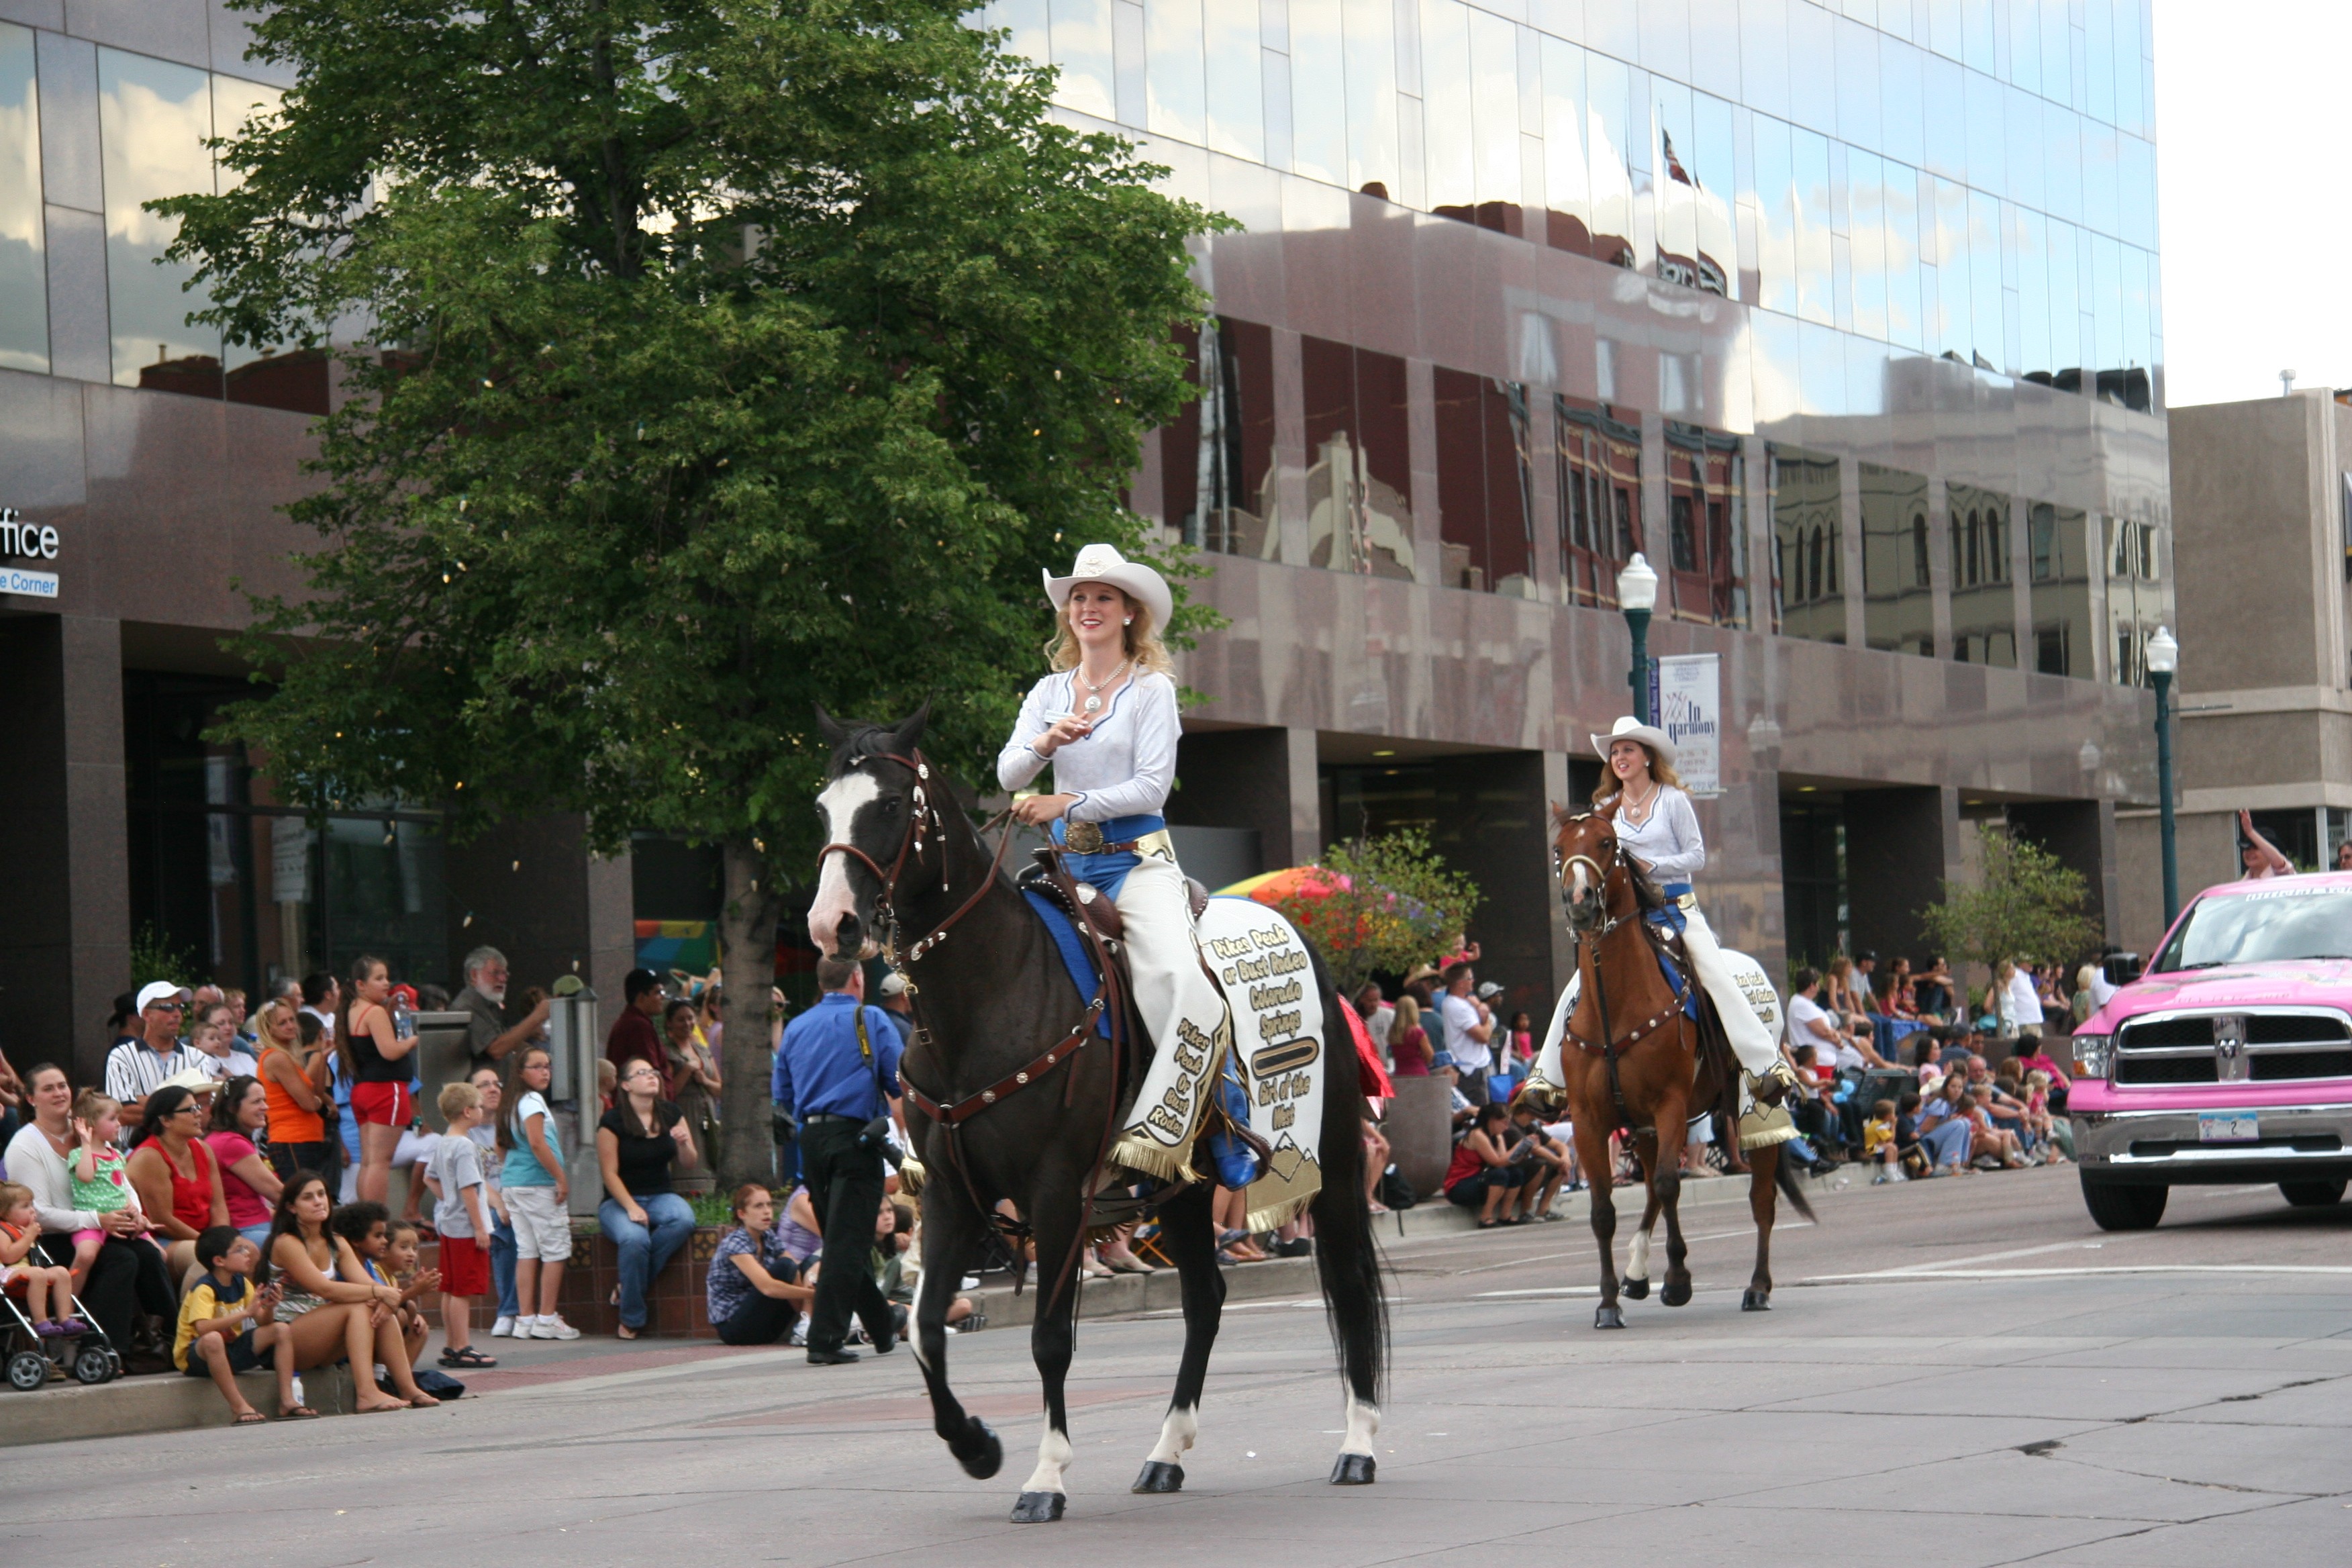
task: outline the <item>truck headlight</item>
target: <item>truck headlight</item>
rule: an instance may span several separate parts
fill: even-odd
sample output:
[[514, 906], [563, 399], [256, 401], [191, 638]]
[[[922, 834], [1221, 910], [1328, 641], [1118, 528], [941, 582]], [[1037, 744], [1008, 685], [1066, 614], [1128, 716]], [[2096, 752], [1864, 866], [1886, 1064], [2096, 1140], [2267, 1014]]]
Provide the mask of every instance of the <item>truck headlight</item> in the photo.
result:
[[2111, 1061], [2113, 1036], [2078, 1033], [2071, 1037], [2074, 1076], [2103, 1079], [2107, 1077]]

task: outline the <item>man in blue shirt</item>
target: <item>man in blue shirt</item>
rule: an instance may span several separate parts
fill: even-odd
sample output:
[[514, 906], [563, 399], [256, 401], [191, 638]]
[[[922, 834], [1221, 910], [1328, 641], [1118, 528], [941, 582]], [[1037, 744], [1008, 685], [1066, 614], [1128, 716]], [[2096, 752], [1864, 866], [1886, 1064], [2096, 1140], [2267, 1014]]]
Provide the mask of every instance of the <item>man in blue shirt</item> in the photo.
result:
[[798, 1142], [803, 1179], [824, 1240], [806, 1341], [810, 1364], [837, 1364], [859, 1359], [845, 1343], [852, 1312], [865, 1324], [879, 1355], [896, 1347], [900, 1315], [881, 1293], [869, 1267], [874, 1228], [885, 1194], [885, 1165], [878, 1148], [860, 1143], [861, 1131], [874, 1118], [898, 1112], [900, 1037], [884, 1011], [866, 1005], [864, 971], [852, 960], [825, 958], [816, 967], [821, 1000], [788, 1024], [776, 1056], [771, 1089], [776, 1105], [791, 1107], [801, 1125]]

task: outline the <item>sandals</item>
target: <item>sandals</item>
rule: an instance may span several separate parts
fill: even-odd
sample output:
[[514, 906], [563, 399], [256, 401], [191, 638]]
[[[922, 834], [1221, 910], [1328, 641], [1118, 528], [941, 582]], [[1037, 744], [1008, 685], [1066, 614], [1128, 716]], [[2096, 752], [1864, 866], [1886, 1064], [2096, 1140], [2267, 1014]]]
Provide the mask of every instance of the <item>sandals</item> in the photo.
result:
[[280, 1411], [278, 1419], [282, 1420], [304, 1420], [320, 1418], [320, 1413], [305, 1405], [299, 1405], [291, 1408]]
[[470, 1345], [466, 1347], [444, 1350], [438, 1358], [438, 1363], [441, 1367], [452, 1369], [489, 1369], [499, 1364], [495, 1359], [486, 1356]]
[[267, 1424], [268, 1418], [262, 1413], [257, 1410], [248, 1410], [236, 1415], [231, 1425], [240, 1426]]

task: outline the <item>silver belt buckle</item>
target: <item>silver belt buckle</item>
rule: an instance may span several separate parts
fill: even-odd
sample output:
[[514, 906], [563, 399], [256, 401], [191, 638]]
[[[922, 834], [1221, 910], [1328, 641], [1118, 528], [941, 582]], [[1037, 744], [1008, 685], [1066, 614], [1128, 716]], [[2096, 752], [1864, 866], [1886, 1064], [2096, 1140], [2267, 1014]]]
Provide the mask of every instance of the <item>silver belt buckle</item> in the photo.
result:
[[1103, 851], [1106, 841], [1099, 825], [1089, 821], [1072, 821], [1066, 824], [1065, 837], [1066, 847], [1071, 852], [1083, 855], [1099, 854]]

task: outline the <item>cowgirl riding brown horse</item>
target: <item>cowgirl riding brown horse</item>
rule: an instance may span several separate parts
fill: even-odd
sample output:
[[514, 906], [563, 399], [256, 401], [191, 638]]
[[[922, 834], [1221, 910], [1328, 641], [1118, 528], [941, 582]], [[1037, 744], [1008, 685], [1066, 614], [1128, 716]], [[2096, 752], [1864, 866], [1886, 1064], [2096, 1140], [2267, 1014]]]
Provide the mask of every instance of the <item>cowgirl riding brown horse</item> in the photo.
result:
[[[1649, 1193], [1643, 1226], [1629, 1253], [1625, 1294], [1646, 1295], [1648, 1237], [1661, 1211], [1667, 1224], [1667, 1265], [1660, 1298], [1668, 1307], [1687, 1303], [1693, 1288], [1678, 1215], [1681, 1156], [1689, 1122], [1710, 1114], [1727, 1154], [1738, 1161], [1741, 1076], [1705, 988], [1696, 984], [1688, 954], [1671, 933], [1664, 896], [1621, 847], [1611, 810], [1555, 814], [1555, 860], [1578, 952], [1579, 994], [1563, 1039], [1559, 1089], [1569, 1106], [1579, 1158], [1591, 1180], [1591, 1223], [1601, 1254], [1601, 1294], [1595, 1328], [1624, 1327], [1612, 1249], [1615, 1226], [1609, 1141], [1620, 1129], [1631, 1133]], [[1769, 1260], [1776, 1188], [1786, 1190], [1798, 1211], [1811, 1212], [1780, 1156], [1773, 1131], [1759, 1131], [1747, 1154], [1751, 1209], [1759, 1232], [1756, 1268], [1742, 1299], [1743, 1310], [1768, 1310], [1771, 1286]]]

